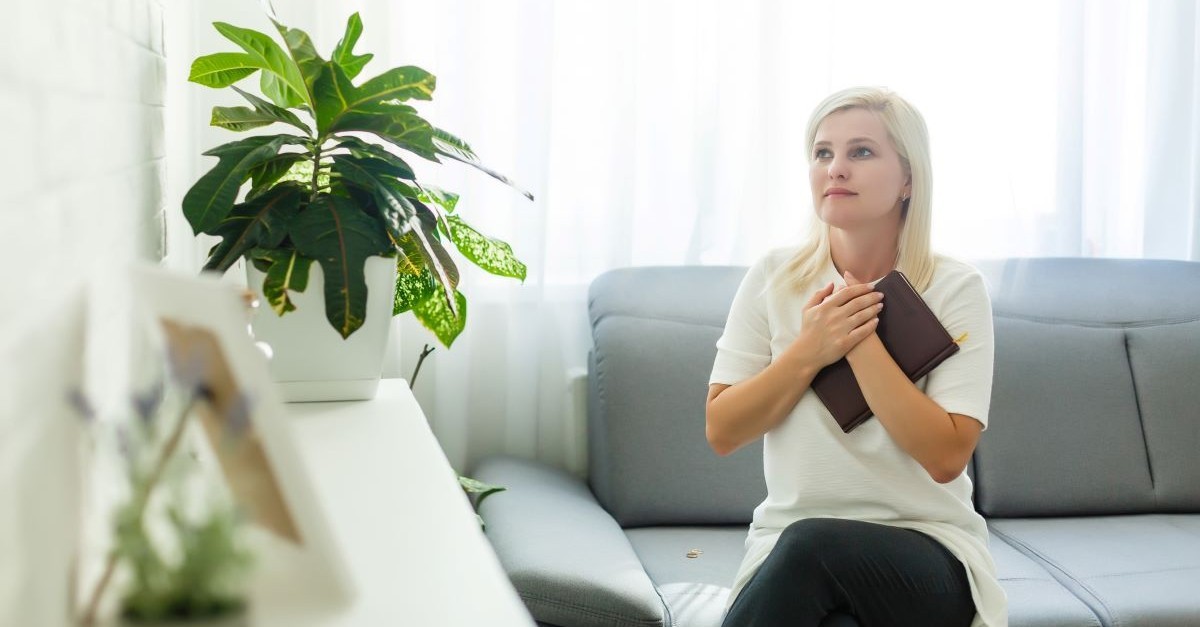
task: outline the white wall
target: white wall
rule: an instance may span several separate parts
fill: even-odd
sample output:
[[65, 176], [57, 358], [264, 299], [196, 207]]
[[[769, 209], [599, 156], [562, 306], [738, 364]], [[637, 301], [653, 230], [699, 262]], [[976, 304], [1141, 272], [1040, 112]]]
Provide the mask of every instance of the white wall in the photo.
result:
[[[0, 556], [0, 625], [67, 625], [70, 568], [80, 534], [81, 482], [77, 436], [82, 423], [65, 401], [67, 390], [86, 380], [88, 393], [102, 409], [128, 398], [136, 352], [125, 269], [134, 260], [155, 260], [164, 256], [166, 191], [164, 9], [162, 0], [4, 0], [0, 8], [0, 291]], [[87, 293], [87, 339], [76, 336], [79, 295]]]
[[[131, 260], [160, 258], [164, 252], [164, 199], [166, 175], [164, 109], [166, 73], [162, 0], [50, 0], [38, 2], [4, 2], [0, 31], [0, 124], [5, 138], [0, 153], [0, 268], [0, 345], [26, 332], [68, 295], [86, 284], [91, 302], [89, 316], [88, 373], [95, 390], [111, 391], [124, 386], [123, 376], [128, 364], [129, 329], [123, 270]], [[20, 365], [6, 363], [4, 376], [22, 377]]]

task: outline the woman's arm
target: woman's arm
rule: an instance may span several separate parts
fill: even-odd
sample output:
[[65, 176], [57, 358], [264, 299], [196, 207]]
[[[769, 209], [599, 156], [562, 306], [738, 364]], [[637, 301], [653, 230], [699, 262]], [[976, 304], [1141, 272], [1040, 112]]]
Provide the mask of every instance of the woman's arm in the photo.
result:
[[865, 338], [873, 334], [878, 320], [878, 304], [883, 296], [868, 285], [858, 285], [834, 292], [831, 284], [815, 293], [806, 305], [800, 334], [782, 354], [757, 374], [733, 386], [715, 383], [710, 386], [706, 407], [706, 436], [712, 449], [721, 456], [728, 455], [765, 434], [786, 418], [810, 386], [813, 378], [824, 366], [840, 359]]
[[973, 418], [947, 412], [912, 383], [887, 351], [877, 334], [872, 333], [846, 355], [869, 407], [897, 444], [926, 469], [929, 475], [939, 483], [946, 483], [955, 479], [963, 472], [975, 448], [982, 430], [982, 424]]
[[[965, 415], [949, 412], [919, 389], [904, 373], [887, 351], [878, 335], [873, 332], [846, 355], [869, 407], [896, 443], [922, 466], [936, 482], [945, 483], [954, 480], [963, 472], [976, 446], [983, 427], [980, 421]], [[848, 282], [858, 283], [850, 274]]]

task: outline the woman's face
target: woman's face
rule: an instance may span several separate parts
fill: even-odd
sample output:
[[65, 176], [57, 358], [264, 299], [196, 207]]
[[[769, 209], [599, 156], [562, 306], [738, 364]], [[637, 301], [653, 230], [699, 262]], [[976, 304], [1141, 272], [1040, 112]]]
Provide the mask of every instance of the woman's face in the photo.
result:
[[810, 180], [815, 210], [820, 219], [837, 228], [850, 229], [898, 219], [902, 198], [911, 195], [909, 179], [881, 121], [874, 113], [859, 107], [831, 113], [819, 125], [810, 157]]

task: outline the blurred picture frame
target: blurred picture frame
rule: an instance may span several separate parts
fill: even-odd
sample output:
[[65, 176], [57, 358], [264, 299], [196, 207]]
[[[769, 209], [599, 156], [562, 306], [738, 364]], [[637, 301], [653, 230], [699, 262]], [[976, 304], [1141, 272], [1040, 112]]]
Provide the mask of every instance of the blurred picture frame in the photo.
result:
[[186, 377], [188, 385], [201, 385], [208, 402], [197, 405], [196, 415], [233, 496], [254, 523], [253, 541], [257, 560], [253, 604], [274, 605], [272, 599], [288, 598], [291, 605], [305, 607], [309, 613], [320, 607], [337, 608], [353, 600], [356, 586], [290, 428], [287, 409], [269, 373], [266, 356], [253, 341], [248, 327], [252, 311], [241, 289], [214, 276], [186, 276], [156, 266], [139, 265], [132, 268], [135, 303], [170, 364], [173, 378]]

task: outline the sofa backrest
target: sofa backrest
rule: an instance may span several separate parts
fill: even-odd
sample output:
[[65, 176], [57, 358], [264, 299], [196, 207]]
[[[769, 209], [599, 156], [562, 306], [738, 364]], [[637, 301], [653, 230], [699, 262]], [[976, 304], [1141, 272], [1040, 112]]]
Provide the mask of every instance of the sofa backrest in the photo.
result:
[[668, 524], [747, 524], [754, 507], [765, 498], [761, 441], [722, 459], [708, 447], [705, 435], [705, 404], [708, 380], [716, 353], [715, 344], [724, 328], [728, 311], [746, 268], [697, 266], [616, 269], [600, 276], [590, 286], [588, 308], [594, 342], [589, 362], [588, 453], [589, 482], [599, 501], [623, 527]]
[[1200, 262], [1065, 258], [992, 260], [974, 263], [990, 281], [996, 344], [993, 396], [988, 431], [983, 434], [975, 455], [976, 506], [986, 516], [1019, 516], [1200, 511]]
[[[1157, 260], [1073, 259], [990, 260], [973, 262], [987, 278], [993, 302], [996, 354], [990, 418], [971, 465], [977, 508], [986, 516], [1017, 516], [1200, 511], [1200, 263]], [[716, 344], [745, 267], [638, 267], [614, 270], [595, 279], [588, 294], [593, 343], [589, 366], [588, 445], [590, 484], [602, 504], [624, 527], [663, 524], [739, 524], [748, 522], [755, 506], [765, 497], [761, 441], [722, 459], [710, 450], [704, 437], [704, 402]]]

